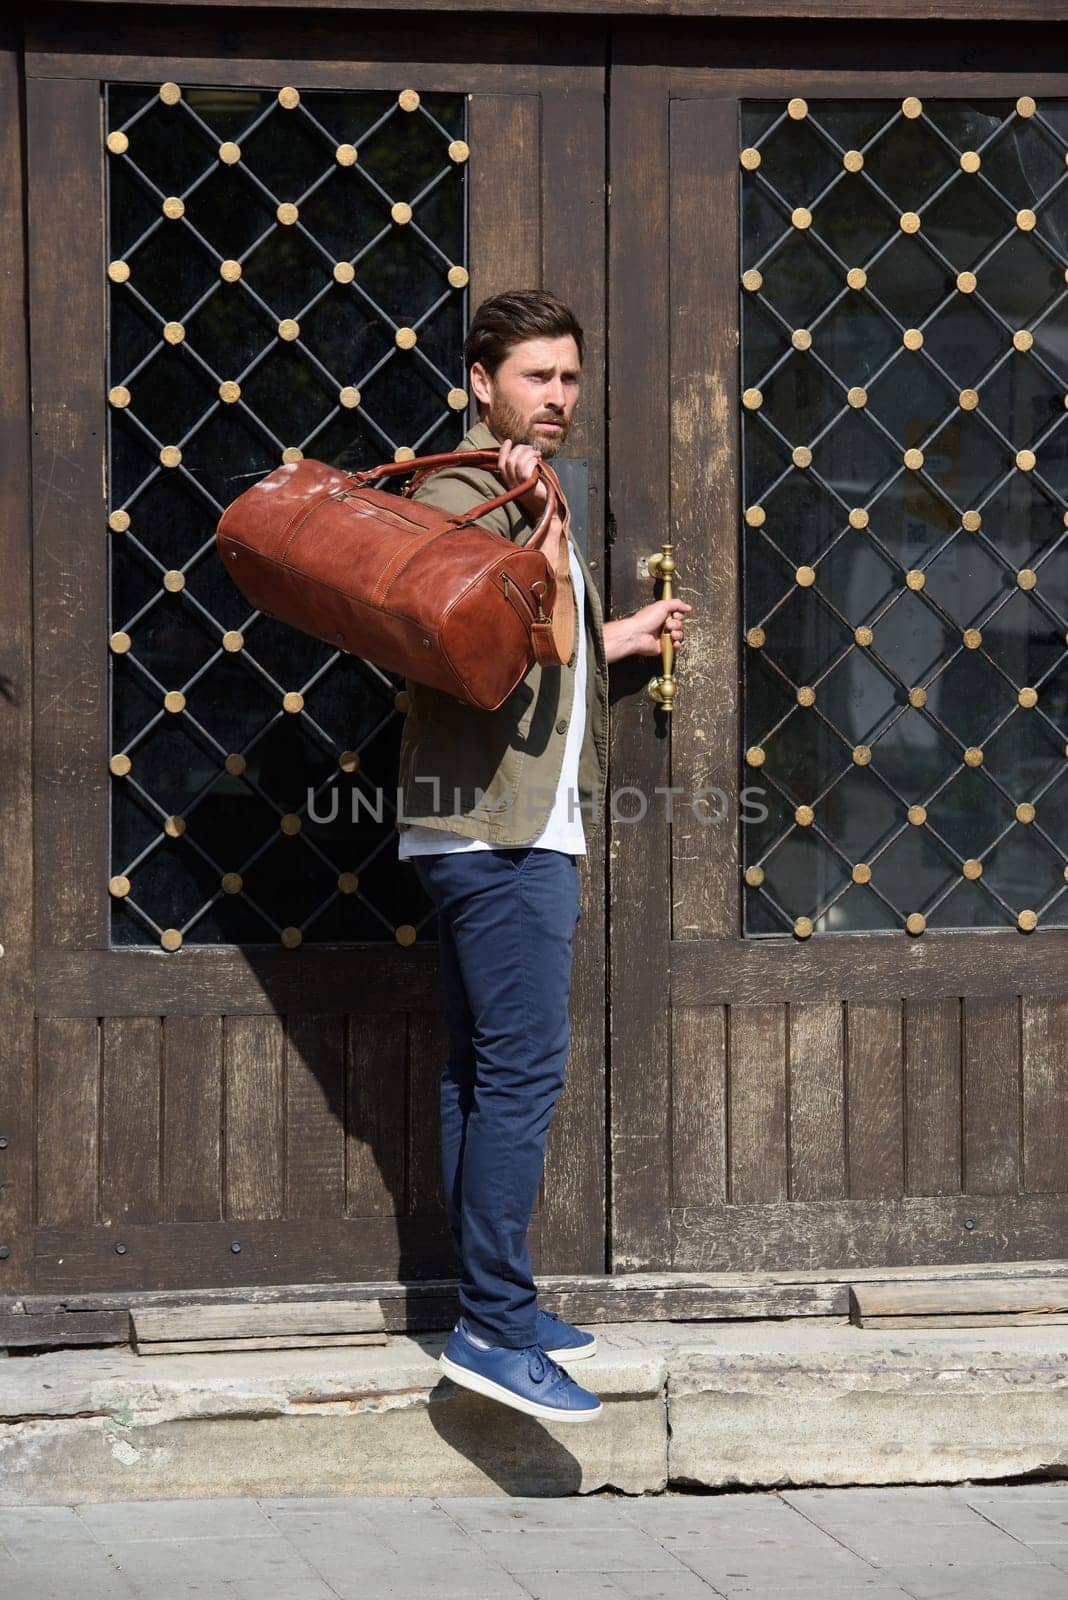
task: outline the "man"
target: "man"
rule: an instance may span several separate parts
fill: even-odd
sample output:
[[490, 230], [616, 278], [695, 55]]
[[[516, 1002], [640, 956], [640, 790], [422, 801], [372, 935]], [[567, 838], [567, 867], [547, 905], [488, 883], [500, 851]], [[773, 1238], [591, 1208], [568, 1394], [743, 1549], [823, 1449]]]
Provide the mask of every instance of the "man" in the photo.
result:
[[[438, 915], [449, 1050], [441, 1081], [441, 1144], [446, 1205], [461, 1265], [461, 1315], [440, 1360], [454, 1381], [539, 1418], [558, 1421], [592, 1421], [602, 1405], [559, 1364], [593, 1354], [595, 1337], [538, 1308], [526, 1235], [543, 1168], [545, 1139], [565, 1073], [573, 929], [580, 915], [577, 857], [585, 853], [583, 809], [601, 812], [607, 777], [608, 664], [629, 654], [658, 655], [664, 626], [681, 646], [685, 601], [653, 602], [625, 620], [605, 622], [588, 566], [569, 540], [570, 574], [577, 614], [573, 658], [561, 667], [532, 666], [499, 710], [487, 713], [413, 681], [399, 762], [403, 812], [399, 855], [410, 860]], [[496, 449], [497, 475], [480, 468], [450, 467], [422, 481], [414, 497], [459, 514], [530, 478], [538, 458], [555, 456], [566, 440], [579, 395], [584, 334], [571, 310], [548, 292], [520, 291], [498, 295], [479, 306], [465, 342], [465, 361], [481, 420], [465, 435], [460, 450]], [[479, 520], [517, 543], [526, 543], [544, 508], [546, 490], [542, 485]], [[556, 516], [543, 551], [555, 571], [563, 529]]]

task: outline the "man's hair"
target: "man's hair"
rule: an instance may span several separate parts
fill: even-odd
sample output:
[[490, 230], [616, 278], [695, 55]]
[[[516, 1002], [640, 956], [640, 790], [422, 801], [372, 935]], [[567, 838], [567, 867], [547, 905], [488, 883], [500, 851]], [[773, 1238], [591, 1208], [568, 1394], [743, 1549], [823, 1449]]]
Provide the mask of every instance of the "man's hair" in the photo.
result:
[[474, 315], [464, 345], [465, 368], [469, 371], [477, 361], [491, 377], [514, 347], [523, 341], [540, 338], [574, 337], [581, 363], [583, 358], [584, 342], [583, 331], [571, 309], [550, 292], [539, 290], [522, 290], [502, 293], [483, 301]]

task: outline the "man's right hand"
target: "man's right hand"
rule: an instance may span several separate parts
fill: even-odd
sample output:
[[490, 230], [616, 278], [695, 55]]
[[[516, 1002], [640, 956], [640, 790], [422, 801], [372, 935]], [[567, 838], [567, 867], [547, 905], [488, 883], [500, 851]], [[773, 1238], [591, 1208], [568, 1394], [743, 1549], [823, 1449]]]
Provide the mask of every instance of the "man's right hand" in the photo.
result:
[[[506, 487], [511, 489], [526, 481], [534, 474], [541, 459], [540, 453], [534, 446], [523, 443], [515, 443], [506, 439], [501, 445], [498, 456], [498, 472]], [[546, 503], [547, 491], [545, 484], [539, 481], [533, 489], [519, 498], [517, 503], [530, 519], [536, 522], [540, 517]]]

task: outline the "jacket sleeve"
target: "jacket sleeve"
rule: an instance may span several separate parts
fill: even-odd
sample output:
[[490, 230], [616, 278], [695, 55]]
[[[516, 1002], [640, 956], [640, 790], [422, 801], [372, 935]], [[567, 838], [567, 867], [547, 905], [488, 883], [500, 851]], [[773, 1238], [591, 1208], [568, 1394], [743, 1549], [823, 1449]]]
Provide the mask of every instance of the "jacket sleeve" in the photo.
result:
[[[434, 474], [419, 485], [412, 497], [415, 501], [430, 504], [452, 515], [463, 514], [479, 504], [503, 492], [503, 486], [498, 479], [478, 469], [451, 467]], [[511, 540], [515, 537], [513, 520], [509, 516], [509, 506], [502, 506], [479, 520], [479, 524]]]

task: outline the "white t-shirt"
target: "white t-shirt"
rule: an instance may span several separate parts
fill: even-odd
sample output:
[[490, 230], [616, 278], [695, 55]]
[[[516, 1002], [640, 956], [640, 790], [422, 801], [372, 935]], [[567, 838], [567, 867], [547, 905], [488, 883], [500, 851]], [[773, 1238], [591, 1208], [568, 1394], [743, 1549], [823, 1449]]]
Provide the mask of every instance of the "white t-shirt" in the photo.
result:
[[[566, 734], [562, 765], [553, 805], [544, 828], [526, 847], [557, 850], [574, 855], [585, 855], [586, 847], [579, 798], [578, 779], [579, 759], [585, 728], [587, 665], [587, 647], [584, 614], [585, 591], [583, 575], [573, 550], [569, 548], [569, 563], [577, 613], [577, 643], [573, 707]], [[480, 839], [468, 837], [449, 830], [412, 825], [399, 835], [398, 857], [402, 860], [418, 855], [500, 848]]]

